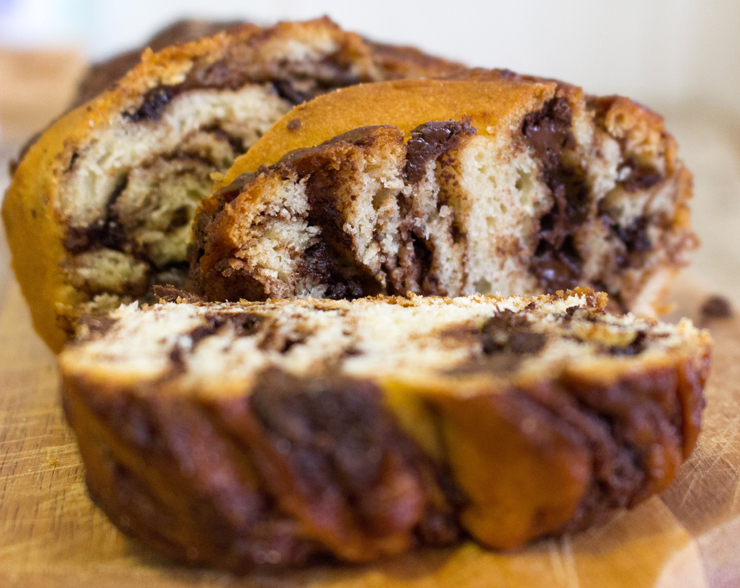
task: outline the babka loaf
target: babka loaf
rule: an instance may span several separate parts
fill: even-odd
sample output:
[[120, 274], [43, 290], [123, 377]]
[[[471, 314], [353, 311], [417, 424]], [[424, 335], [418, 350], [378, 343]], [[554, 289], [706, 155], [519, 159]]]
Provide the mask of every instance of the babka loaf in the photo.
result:
[[675, 326], [605, 313], [606, 295], [582, 289], [537, 297], [382, 297], [338, 301], [311, 299], [242, 303], [165, 302], [149, 307], [123, 306], [104, 318], [86, 317], [80, 340], [60, 354], [64, 408], [78, 440], [92, 497], [123, 531], [178, 559], [243, 572], [256, 565], [296, 565], [329, 555], [350, 562], [371, 561], [419, 546], [449, 545], [469, 537], [490, 548], [513, 548], [539, 537], [557, 535], [598, 524], [618, 508], [630, 507], [665, 488], [694, 446], [699, 428], [711, 343], [708, 335], [685, 320]]
[[181, 284], [187, 274], [186, 249], [191, 234], [190, 223], [199, 200], [212, 192], [212, 172], [223, 172], [293, 105], [339, 87], [406, 76], [448, 75], [462, 66], [400, 48], [397, 54], [385, 47], [376, 48], [354, 33], [346, 33], [326, 18], [308, 22], [282, 23], [269, 29], [245, 24], [206, 39], [142, 54], [141, 61], [111, 89], [58, 120], [28, 149], [17, 168], [3, 205], [3, 216], [13, 256], [13, 267], [32, 310], [36, 329], [52, 347], [59, 349], [80, 313], [102, 311], [146, 296], [153, 283]]
[[191, 288], [213, 301], [304, 296], [339, 298], [412, 292], [425, 295], [534, 294], [585, 285], [605, 291], [621, 309], [651, 314], [659, 305], [663, 287], [697, 243], [689, 225], [687, 202], [691, 195], [691, 175], [676, 157], [676, 144], [657, 115], [624, 98], [590, 98], [574, 86], [497, 71], [475, 71], [456, 81], [404, 81], [356, 86], [319, 97], [287, 113], [231, 169], [221, 183], [223, 187], [201, 205], [195, 227]]

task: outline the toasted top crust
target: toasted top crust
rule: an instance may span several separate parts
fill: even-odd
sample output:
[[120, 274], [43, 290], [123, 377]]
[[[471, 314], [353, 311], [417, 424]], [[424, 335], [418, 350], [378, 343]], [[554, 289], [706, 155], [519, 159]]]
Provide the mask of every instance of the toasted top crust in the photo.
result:
[[228, 185], [243, 172], [255, 172], [260, 166], [273, 164], [291, 150], [315, 146], [358, 127], [393, 124], [407, 134], [414, 128], [428, 121], [466, 119], [483, 135], [494, 135], [508, 130], [528, 112], [536, 110], [555, 93], [556, 83], [536, 83], [512, 81], [501, 78], [489, 81], [405, 80], [360, 85], [341, 89], [298, 106], [278, 120], [264, 136], [243, 156], [237, 159], [231, 169], [217, 182], [217, 188]]
[[[218, 187], [227, 185], [241, 173], [255, 171], [261, 165], [270, 165], [290, 150], [315, 146], [349, 130], [366, 125], [393, 124], [408, 133], [411, 129], [429, 120], [456, 119], [464, 116], [496, 118], [487, 113], [484, 104], [504, 100], [504, 95], [522, 102], [516, 107], [519, 114], [526, 112], [528, 101], [534, 94], [543, 101], [555, 95], [566, 98], [578, 117], [581, 110], [587, 108], [593, 111], [597, 121], [609, 135], [625, 143], [626, 150], [646, 164], [649, 159], [664, 155], [668, 174], [672, 174], [678, 164], [676, 141], [666, 131], [662, 117], [648, 108], [622, 96], [599, 97], [585, 94], [581, 88], [559, 80], [520, 74], [504, 69], [467, 68], [455, 70], [451, 67], [446, 74], [440, 74], [435, 82], [404, 81], [376, 86], [347, 88], [296, 107], [273, 125], [269, 132], [245, 155], [237, 159], [232, 168], [219, 182]], [[498, 89], [485, 97], [486, 91], [467, 84], [455, 85], [444, 82], [485, 82], [498, 85]], [[476, 123], [479, 133], [484, 132]], [[423, 76], [404, 76], [411, 78]]]
[[[106, 61], [92, 65], [81, 82], [74, 106], [78, 106], [94, 98], [120, 79], [140, 62], [142, 53], [148, 48], [155, 52], [160, 51], [171, 45], [188, 43], [223, 31], [236, 30], [248, 24], [244, 21], [205, 21], [189, 19], [184, 19], [175, 22], [158, 32], [141, 47], [118, 55]], [[464, 65], [429, 55], [413, 47], [378, 43], [363, 39], [372, 51], [374, 63], [385, 73], [383, 77], [388, 79], [454, 75], [466, 69]], [[331, 22], [325, 16], [322, 21]]]
[[171, 45], [189, 43], [231, 28], [237, 28], [246, 24], [246, 22], [226, 21], [205, 21], [185, 19], [175, 22], [158, 32], [140, 47], [117, 55], [105, 61], [92, 64], [79, 84], [78, 91], [73, 107], [82, 105], [108, 89], [116, 82], [122, 78], [140, 62], [142, 53], [148, 48], [155, 52], [161, 51]]

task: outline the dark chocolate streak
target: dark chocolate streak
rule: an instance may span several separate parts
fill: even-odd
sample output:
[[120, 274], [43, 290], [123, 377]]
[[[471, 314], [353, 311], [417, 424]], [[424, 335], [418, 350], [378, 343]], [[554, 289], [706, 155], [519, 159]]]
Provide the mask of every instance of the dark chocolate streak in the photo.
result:
[[470, 360], [448, 371], [448, 375], [456, 375], [460, 376], [483, 373], [490, 373], [502, 375], [514, 372], [520, 365], [525, 356], [534, 354], [542, 350], [547, 343], [547, 335], [533, 330], [530, 322], [525, 313], [513, 312], [507, 309], [496, 313], [482, 324], [479, 330], [471, 330], [463, 325], [459, 327], [447, 330], [439, 335], [466, 338], [473, 337], [480, 340], [482, 355], [476, 355]]
[[551, 209], [540, 218], [540, 239], [530, 263], [530, 270], [538, 279], [540, 286], [549, 293], [577, 286], [581, 278], [583, 261], [575, 243], [574, 236], [587, 217], [588, 192], [582, 169], [566, 167], [563, 163], [561, 156], [564, 149], [574, 149], [575, 140], [571, 130], [572, 112], [566, 99], [553, 97], [540, 111], [528, 114], [524, 119], [521, 130], [523, 136], [541, 163], [541, 172], [544, 181], [551, 191], [553, 202]]
[[139, 107], [135, 111], [124, 113], [124, 117], [135, 123], [146, 121], [158, 121], [171, 100], [183, 93], [195, 90], [208, 89], [229, 89], [236, 90], [251, 80], [249, 73], [242, 69], [230, 67], [223, 59], [205, 67], [194, 67], [182, 83], [173, 85], [164, 85], [153, 88], [146, 92]]
[[477, 134], [477, 129], [465, 121], [433, 121], [422, 124], [411, 131], [411, 137], [408, 141], [405, 170], [408, 181], [413, 183], [418, 182], [422, 179], [426, 171], [426, 165], [428, 161], [436, 159], [456, 146], [462, 136]]
[[143, 101], [140, 107], [132, 113], [125, 112], [123, 116], [134, 122], [138, 122], [150, 120], [159, 120], [165, 108], [172, 98], [182, 92], [182, 85], [156, 87], [150, 90], [144, 95]]
[[647, 334], [643, 331], [638, 331], [632, 341], [628, 344], [624, 346], [613, 346], [609, 347], [608, 352], [614, 355], [630, 356], [639, 354], [644, 351], [647, 345]]
[[[344, 179], [342, 175], [342, 161], [336, 168], [331, 155], [323, 146], [315, 148], [296, 151], [284, 158], [283, 164], [292, 166], [300, 179], [307, 177], [306, 190], [309, 209], [307, 220], [309, 225], [321, 228], [320, 241], [306, 251], [299, 267], [300, 279], [311, 279], [327, 285], [326, 297], [333, 299], [352, 299], [381, 293], [382, 286], [366, 267], [355, 259], [351, 239], [343, 229], [344, 219], [342, 212], [336, 207], [339, 201], [337, 193]], [[373, 141], [372, 126], [351, 131], [326, 142], [325, 146], [346, 142], [362, 147]]]
[[263, 320], [261, 316], [252, 314], [246, 311], [234, 313], [217, 313], [209, 312], [204, 315], [204, 322], [185, 334], [190, 340], [189, 349], [185, 349], [179, 340], [173, 347], [169, 356], [175, 374], [181, 373], [185, 368], [185, 355], [193, 351], [201, 341], [213, 335], [228, 324], [238, 337], [251, 335], [256, 331]]
[[342, 299], [354, 299], [369, 295], [374, 295], [380, 293], [380, 285], [371, 276], [363, 274], [350, 256], [338, 253], [339, 248], [329, 246], [325, 241], [320, 241], [306, 250], [298, 268], [299, 275], [305, 278], [313, 277], [328, 287], [324, 297], [337, 300]]
[[[370, 382], [345, 378], [305, 381], [273, 368], [261, 373], [249, 405], [264, 429], [266, 438], [284, 457], [300, 493], [308, 497], [313, 508], [320, 512], [340, 495], [343, 508], [350, 509], [363, 532], [377, 538], [410, 531], [425, 526], [425, 519], [434, 514], [435, 532], [425, 535], [437, 538], [438, 544], [446, 544], [458, 538], [459, 529], [447, 504], [435, 505], [428, 496], [434, 491], [441, 492], [432, 464], [400, 429], [393, 418], [382, 405], [380, 391]], [[381, 496], [394, 496], [396, 503], [389, 505]]]
[[[427, 162], [436, 160], [444, 165], [448, 153], [458, 147], [461, 139], [466, 136], [477, 134], [477, 130], [466, 120], [457, 121], [431, 121], [418, 126], [411, 131], [407, 147], [404, 171], [407, 181], [413, 183], [420, 182], [426, 173]], [[420, 294], [439, 294], [437, 277], [431, 272], [434, 254], [432, 242], [426, 239], [415, 223], [408, 199], [402, 196], [398, 199], [404, 221], [401, 225], [401, 241], [411, 244], [412, 259], [405, 266], [409, 281], [418, 283]], [[453, 223], [453, 238], [460, 239], [459, 227]], [[404, 290], [397, 291], [392, 283], [389, 287], [389, 293], [404, 295]], [[441, 194], [439, 205], [443, 203]]]
[[70, 226], [67, 230], [64, 241], [64, 246], [67, 251], [73, 254], [78, 254], [91, 249], [98, 244], [116, 250], [121, 250], [125, 238], [123, 229], [116, 217], [114, 210], [115, 202], [126, 188], [128, 181], [128, 177], [120, 181], [109, 197], [102, 217], [89, 225], [81, 227]]
[[169, 102], [181, 94], [189, 91], [206, 89], [237, 90], [249, 83], [272, 83], [274, 92], [292, 105], [297, 105], [332, 90], [359, 83], [360, 79], [346, 70], [346, 66], [325, 59], [322, 65], [333, 70], [332, 78], [326, 80], [310, 78], [304, 74], [292, 76], [289, 71], [267, 73], [254, 71], [250, 66], [240, 63], [238, 57], [227, 57], [204, 67], [196, 65], [181, 84], [154, 87], [144, 95], [141, 105], [134, 111], [123, 115], [133, 122], [152, 121], [159, 120]]
[[629, 175], [619, 183], [625, 191], [629, 193], [651, 188], [661, 182], [664, 178], [662, 174], [654, 168], [639, 164], [634, 158], [630, 158], [617, 170], [621, 173], [625, 168], [630, 170]]
[[78, 321], [78, 327], [81, 333], [87, 332], [86, 336], [78, 335], [75, 341], [76, 345], [84, 342], [91, 338], [105, 335], [118, 321], [108, 316], [97, 316], [90, 314], [83, 314]]
[[538, 352], [545, 346], [547, 339], [545, 334], [532, 331], [530, 322], [524, 313], [516, 313], [507, 309], [497, 313], [486, 321], [481, 329], [481, 336], [483, 343], [483, 352], [488, 355], [504, 352], [510, 352], [516, 354], [532, 354]]
[[279, 96], [293, 105], [298, 105], [306, 101], [309, 96], [298, 91], [289, 80], [276, 80], [273, 84], [276, 92]]
[[616, 256], [615, 262], [618, 269], [624, 269], [632, 267], [640, 267], [644, 260], [645, 254], [652, 249], [652, 243], [647, 233], [647, 230], [650, 224], [650, 219], [646, 216], [640, 216], [633, 221], [628, 227], [621, 227], [612, 223], [611, 229], [616, 236], [623, 242], [626, 250], [625, 254]]

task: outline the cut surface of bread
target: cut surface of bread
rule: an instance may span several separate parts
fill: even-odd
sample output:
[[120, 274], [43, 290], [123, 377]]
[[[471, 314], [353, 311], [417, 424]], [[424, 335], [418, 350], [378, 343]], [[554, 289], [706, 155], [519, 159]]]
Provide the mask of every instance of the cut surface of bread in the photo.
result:
[[186, 249], [191, 234], [190, 225], [199, 200], [212, 192], [211, 173], [224, 171], [295, 104], [340, 87], [407, 76], [443, 75], [461, 69], [459, 65], [401, 50], [394, 61], [392, 49], [375, 49], [358, 35], [344, 31], [326, 18], [307, 22], [285, 22], [269, 28], [246, 24], [195, 42], [168, 47], [159, 52], [145, 51], [139, 62], [112, 88], [58, 120], [29, 148], [17, 168], [3, 204], [3, 217], [12, 251], [14, 269], [33, 312], [35, 327], [51, 346], [58, 350], [80, 313], [102, 311], [147, 296], [153, 283], [181, 284], [187, 274]]
[[665, 488], [694, 446], [699, 428], [711, 343], [708, 335], [685, 320], [675, 326], [605, 313], [606, 295], [582, 289], [541, 297], [383, 297], [337, 301], [310, 299], [256, 303], [163, 303], [141, 309], [135, 302], [101, 318], [86, 318], [80, 340], [60, 354], [64, 408], [78, 439], [91, 496], [121, 529], [176, 558], [242, 572], [256, 565], [299, 565], [327, 555], [350, 562], [371, 561], [419, 546], [443, 546], [469, 538], [494, 549], [514, 548], [539, 537], [557, 535], [599, 524], [617, 509], [630, 507]]
[[308, 296], [339, 298], [412, 292], [427, 295], [534, 294], [585, 285], [606, 291], [621, 309], [653, 314], [669, 276], [685, 263], [697, 240], [689, 227], [687, 202], [691, 196], [691, 175], [676, 157], [676, 146], [657, 115], [624, 98], [591, 98], [572, 86], [495, 71], [470, 73], [466, 79], [450, 81], [401, 81], [357, 86], [329, 93], [294, 109], [275, 124], [223, 178], [220, 191], [202, 203], [195, 228], [191, 287], [213, 301]]

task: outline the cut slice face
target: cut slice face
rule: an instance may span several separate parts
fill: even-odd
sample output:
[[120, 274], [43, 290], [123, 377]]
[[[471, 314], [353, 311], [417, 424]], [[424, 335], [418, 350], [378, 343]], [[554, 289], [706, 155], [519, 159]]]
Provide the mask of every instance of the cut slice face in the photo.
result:
[[708, 334], [683, 321], [678, 326], [605, 313], [606, 295], [582, 289], [551, 297], [383, 297], [336, 301], [316, 299], [243, 303], [165, 303], [147, 307], [123, 306], [104, 319], [93, 320], [79, 341], [60, 356], [65, 410], [79, 442], [91, 494], [117, 525], [146, 543], [177, 557], [237, 571], [264, 564], [299, 565], [326, 553], [346, 561], [372, 561], [420, 546], [452, 545], [468, 535], [489, 548], [513, 548], [539, 537], [574, 532], [603, 522], [616, 510], [634, 505], [665, 489], [694, 446], [699, 428], [711, 344]]
[[577, 87], [491, 75], [474, 81], [402, 81], [354, 86], [322, 96], [296, 108], [277, 122], [221, 180], [222, 188], [201, 204], [195, 225], [195, 244], [191, 252], [191, 288], [212, 300], [262, 299], [301, 296], [351, 298], [382, 293], [401, 294], [408, 292], [436, 295], [542, 293], [584, 285], [607, 291], [621, 308], [653, 313], [667, 277], [683, 264], [695, 244], [686, 204], [691, 195], [690, 174], [676, 157], [674, 143], [657, 116], [627, 100], [586, 98]]

